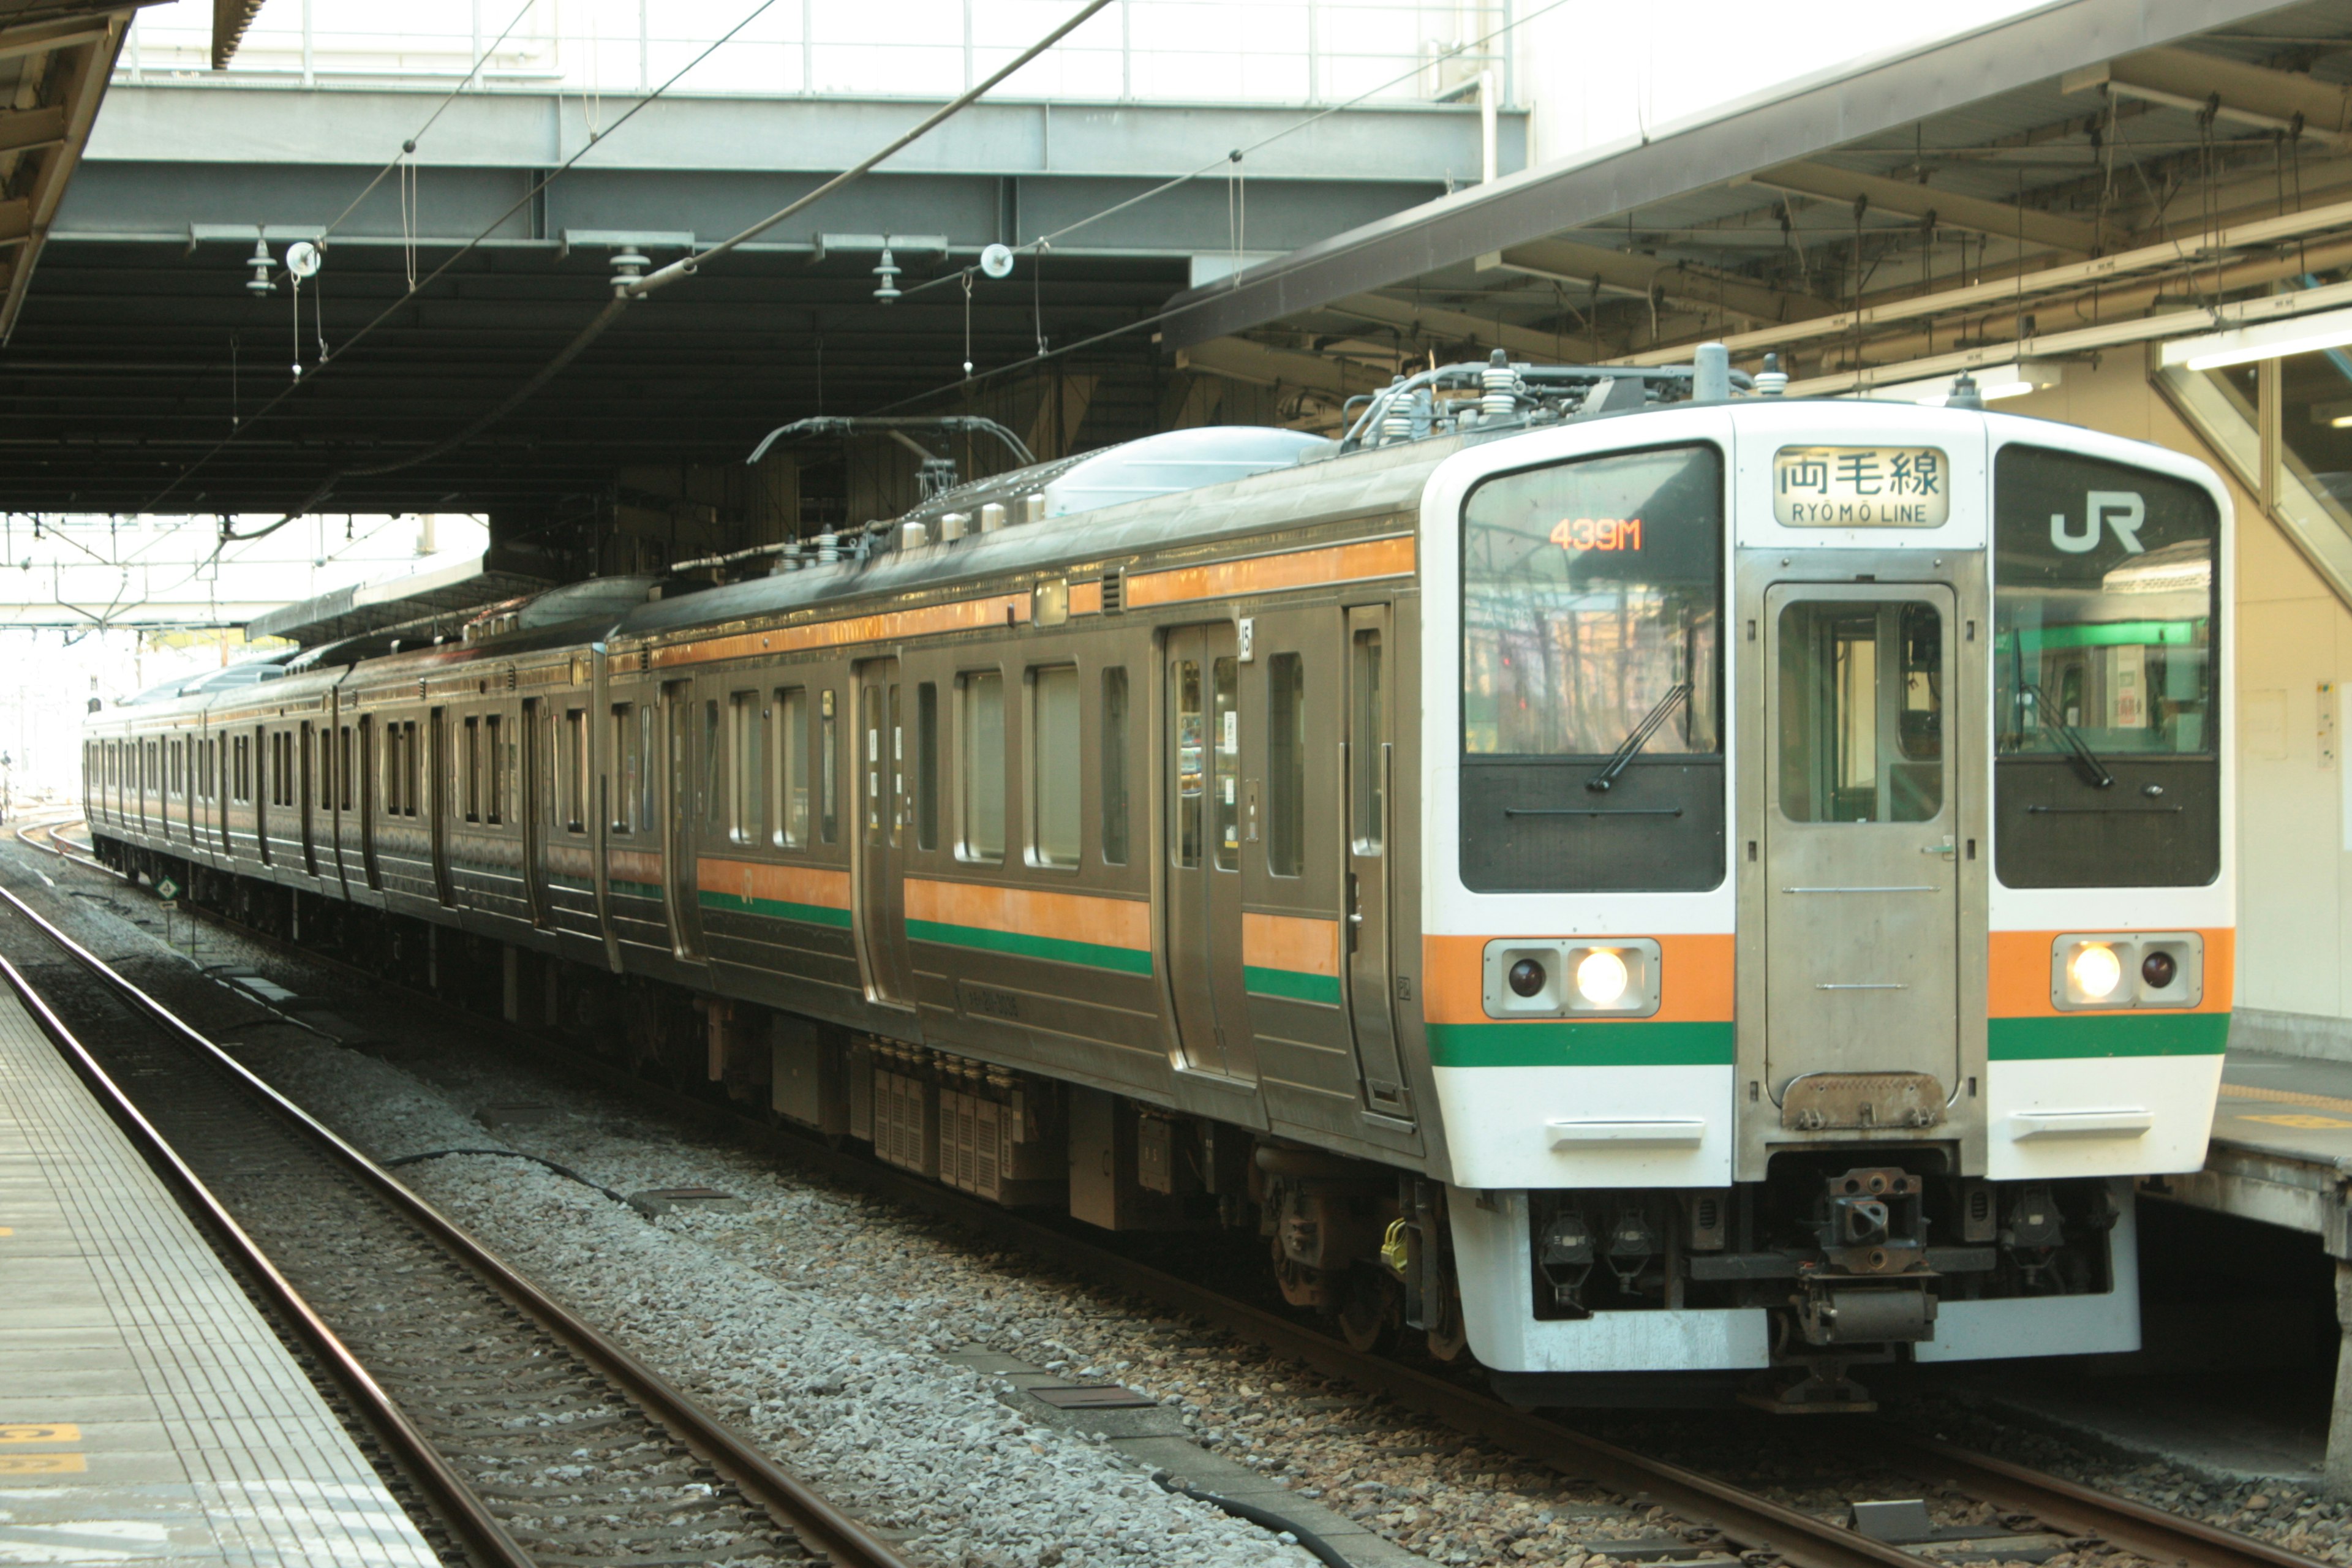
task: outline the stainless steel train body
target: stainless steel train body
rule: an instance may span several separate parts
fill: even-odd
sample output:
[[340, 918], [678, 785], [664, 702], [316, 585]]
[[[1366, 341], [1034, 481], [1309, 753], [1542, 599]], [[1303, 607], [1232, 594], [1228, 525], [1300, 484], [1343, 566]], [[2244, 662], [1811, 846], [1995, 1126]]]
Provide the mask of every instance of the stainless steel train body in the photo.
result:
[[646, 1055], [689, 995], [697, 1069], [889, 1159], [1005, 1201], [1062, 1203], [1098, 1225], [1257, 1227], [1293, 1300], [1334, 1310], [1353, 1335], [1404, 1323], [1549, 1397], [1543, 1374], [1780, 1368], [1783, 1396], [1844, 1398], [1848, 1363], [2120, 1350], [2137, 1342], [2130, 1179], [2202, 1163], [2232, 976], [2228, 499], [2208, 470], [2163, 449], [1964, 408], [1744, 398], [1386, 444], [1056, 519], [1003, 485], [988, 530], [934, 503], [877, 555], [645, 601], [645, 584], [565, 590], [443, 645], [320, 664], [247, 690], [108, 710], [89, 725], [87, 809], [106, 854], [296, 928], [495, 955], [509, 1015], [598, 1029]]

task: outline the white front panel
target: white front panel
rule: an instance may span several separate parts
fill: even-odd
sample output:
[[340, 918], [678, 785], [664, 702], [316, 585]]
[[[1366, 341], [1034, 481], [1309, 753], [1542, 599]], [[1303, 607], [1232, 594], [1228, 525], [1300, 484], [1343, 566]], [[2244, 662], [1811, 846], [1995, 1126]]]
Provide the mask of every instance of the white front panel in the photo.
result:
[[[1447, 1128], [1454, 1182], [1468, 1188], [1703, 1187], [1728, 1185], [1731, 1180], [1731, 1114], [1735, 1070], [1729, 1064], [1690, 1066], [1498, 1067], [1433, 1068], [1437, 1093]], [[1705, 1125], [1696, 1142], [1687, 1142], [1685, 1129], [1693, 1120]]]
[[[1996, 1181], [2189, 1172], [2201, 1168], [2224, 1058], [2218, 1054], [2161, 1057], [2058, 1058], [2041, 1060], [1997, 1060], [1988, 1065], [1988, 1175]], [[2084, 1127], [2108, 1126], [2122, 1130], [2068, 1131], [2070, 1114], [2117, 1112], [2148, 1112], [2148, 1131], [2136, 1133], [2126, 1129], [2135, 1117], [2084, 1117]]]
[[2113, 1187], [2122, 1213], [2110, 1234], [2110, 1268], [2115, 1289], [2104, 1294], [1940, 1302], [1934, 1341], [1915, 1347], [1915, 1359], [1924, 1363], [2029, 1356], [2130, 1352], [2141, 1348], [2136, 1205], [2130, 1184], [2117, 1181]]

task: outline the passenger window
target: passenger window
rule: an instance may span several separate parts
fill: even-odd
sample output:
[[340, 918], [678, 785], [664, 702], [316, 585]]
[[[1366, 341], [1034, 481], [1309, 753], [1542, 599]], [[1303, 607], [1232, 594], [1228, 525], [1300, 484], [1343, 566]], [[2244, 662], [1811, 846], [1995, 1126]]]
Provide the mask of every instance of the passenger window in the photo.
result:
[[808, 745], [805, 690], [795, 687], [776, 693], [777, 780], [782, 797], [775, 838], [780, 847], [796, 848], [807, 843], [809, 806]]
[[1103, 671], [1100, 758], [1102, 801], [1101, 853], [1106, 864], [1125, 865], [1129, 858], [1129, 785], [1127, 765], [1127, 732], [1129, 710], [1128, 672], [1123, 666]]
[[818, 759], [820, 822], [823, 842], [831, 844], [838, 842], [838, 788], [839, 770], [836, 693], [828, 689], [821, 693], [820, 734]]
[[931, 682], [921, 682], [917, 689], [916, 820], [918, 847], [929, 850], [938, 847], [938, 756], [939, 745], [937, 686]]
[[1031, 674], [1033, 843], [1035, 864], [1074, 868], [1080, 859], [1080, 710], [1078, 674], [1075, 665], [1034, 669]]
[[1303, 864], [1303, 826], [1306, 729], [1302, 659], [1296, 652], [1273, 655], [1268, 663], [1267, 820], [1265, 826], [1268, 870], [1276, 876], [1300, 876]]
[[765, 800], [763, 775], [764, 748], [763, 728], [767, 714], [757, 691], [742, 691], [732, 694], [730, 707], [730, 742], [733, 759], [730, 807], [730, 837], [736, 843], [758, 843], [763, 837], [762, 815]]
[[1003, 679], [998, 671], [983, 671], [962, 675], [958, 681], [961, 828], [960, 856], [965, 859], [999, 860], [1003, 856], [1005, 767]]
[[620, 836], [633, 833], [637, 820], [649, 820], [634, 817], [633, 808], [639, 799], [644, 754], [639, 743], [640, 731], [635, 721], [635, 704], [616, 702], [612, 709], [613, 766], [617, 784], [614, 797], [610, 832]]

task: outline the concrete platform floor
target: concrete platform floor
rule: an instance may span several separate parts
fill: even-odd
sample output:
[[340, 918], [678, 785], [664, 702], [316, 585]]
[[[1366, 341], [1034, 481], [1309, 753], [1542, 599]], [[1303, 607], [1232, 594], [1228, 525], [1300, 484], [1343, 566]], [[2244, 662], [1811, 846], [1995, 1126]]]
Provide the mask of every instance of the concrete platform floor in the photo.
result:
[[188, 1217], [12, 994], [0, 988], [0, 1563], [232, 1565], [435, 1568], [436, 1558], [304, 1373]]

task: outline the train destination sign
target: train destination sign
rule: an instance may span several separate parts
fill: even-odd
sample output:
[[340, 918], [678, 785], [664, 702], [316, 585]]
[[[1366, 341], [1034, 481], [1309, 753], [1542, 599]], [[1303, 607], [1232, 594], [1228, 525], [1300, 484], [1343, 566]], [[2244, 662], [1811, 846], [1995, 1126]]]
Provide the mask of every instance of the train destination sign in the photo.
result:
[[1775, 521], [1784, 527], [1928, 528], [1941, 526], [1948, 518], [1948, 465], [1942, 450], [1930, 447], [1786, 447], [1776, 452], [1772, 481]]

